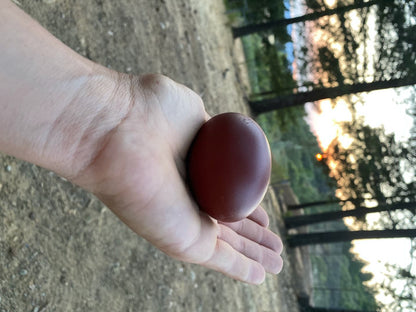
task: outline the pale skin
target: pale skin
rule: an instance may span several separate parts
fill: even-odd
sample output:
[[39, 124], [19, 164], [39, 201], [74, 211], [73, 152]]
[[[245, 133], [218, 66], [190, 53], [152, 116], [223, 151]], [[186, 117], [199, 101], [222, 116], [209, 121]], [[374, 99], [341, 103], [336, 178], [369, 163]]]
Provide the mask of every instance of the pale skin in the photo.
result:
[[51, 170], [93, 193], [136, 233], [173, 258], [183, 261], [198, 264], [223, 273], [235, 279], [254, 284], [263, 283], [267, 272], [277, 274], [282, 269], [282, 243], [278, 236], [268, 229], [269, 220], [266, 212], [259, 206], [247, 219], [233, 223], [220, 223], [200, 211], [190, 195], [186, 182], [186, 170], [185, 159], [190, 143], [201, 125], [210, 118], [199, 96], [189, 89], [162, 75], [130, 76], [112, 71], [88, 60], [77, 54], [54, 37], [27, 15], [8, 0], [0, 0], [0, 151]]

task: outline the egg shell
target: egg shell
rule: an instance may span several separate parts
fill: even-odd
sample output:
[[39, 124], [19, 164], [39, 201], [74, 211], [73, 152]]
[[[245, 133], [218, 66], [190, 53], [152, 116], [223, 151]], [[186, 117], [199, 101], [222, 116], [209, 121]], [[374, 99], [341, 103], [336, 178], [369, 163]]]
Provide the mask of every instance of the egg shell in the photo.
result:
[[196, 201], [201, 209], [217, 220], [228, 222], [233, 222], [241, 220], [247, 217], [258, 207], [264, 196], [269, 182], [271, 171], [271, 155], [269, 146], [266, 136], [258, 124], [247, 116], [237, 113], [224, 113], [213, 117], [200, 128], [189, 150], [187, 161], [187, 170], [190, 187]]

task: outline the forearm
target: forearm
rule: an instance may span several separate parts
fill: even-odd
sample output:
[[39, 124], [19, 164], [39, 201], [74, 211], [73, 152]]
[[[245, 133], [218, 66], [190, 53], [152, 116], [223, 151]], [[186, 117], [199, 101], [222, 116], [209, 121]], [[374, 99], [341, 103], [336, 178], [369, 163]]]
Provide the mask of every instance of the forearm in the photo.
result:
[[[109, 131], [116, 126], [127, 112], [128, 106], [122, 98], [128, 96], [124, 90], [129, 88], [121, 88], [118, 75], [80, 56], [55, 38], [32, 19], [8, 0], [0, 0], [0, 151], [31, 162], [55, 171], [64, 176], [73, 176], [86, 165], [104, 142]], [[110, 97], [120, 97], [120, 101], [110, 101]], [[113, 107], [107, 107], [111, 102]]]

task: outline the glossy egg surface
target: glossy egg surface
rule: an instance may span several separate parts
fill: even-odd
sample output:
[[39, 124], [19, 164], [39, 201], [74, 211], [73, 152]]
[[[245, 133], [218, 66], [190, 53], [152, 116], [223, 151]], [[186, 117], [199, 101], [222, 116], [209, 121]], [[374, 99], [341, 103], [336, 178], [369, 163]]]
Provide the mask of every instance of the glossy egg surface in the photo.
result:
[[187, 171], [191, 190], [199, 207], [215, 219], [226, 222], [234, 222], [244, 219], [253, 212], [262, 200], [265, 194], [270, 177], [271, 169], [271, 157], [269, 145], [263, 131], [255, 121], [244, 115], [237, 113], [224, 113], [213, 117], [200, 128], [189, 150], [187, 162], [188, 166]]

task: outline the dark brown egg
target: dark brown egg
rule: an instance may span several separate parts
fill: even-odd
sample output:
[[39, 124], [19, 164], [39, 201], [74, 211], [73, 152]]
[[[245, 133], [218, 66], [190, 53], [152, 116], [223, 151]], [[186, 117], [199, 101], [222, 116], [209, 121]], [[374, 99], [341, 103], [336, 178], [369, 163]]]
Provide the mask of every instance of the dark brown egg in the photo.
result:
[[215, 219], [226, 222], [232, 222], [242, 220], [252, 213], [262, 200], [265, 194], [271, 173], [271, 156], [268, 142], [262, 130], [257, 123], [250, 118], [238, 113], [224, 113], [211, 118], [201, 127], [192, 144], [188, 156], [188, 174], [191, 190], [199, 207]]

